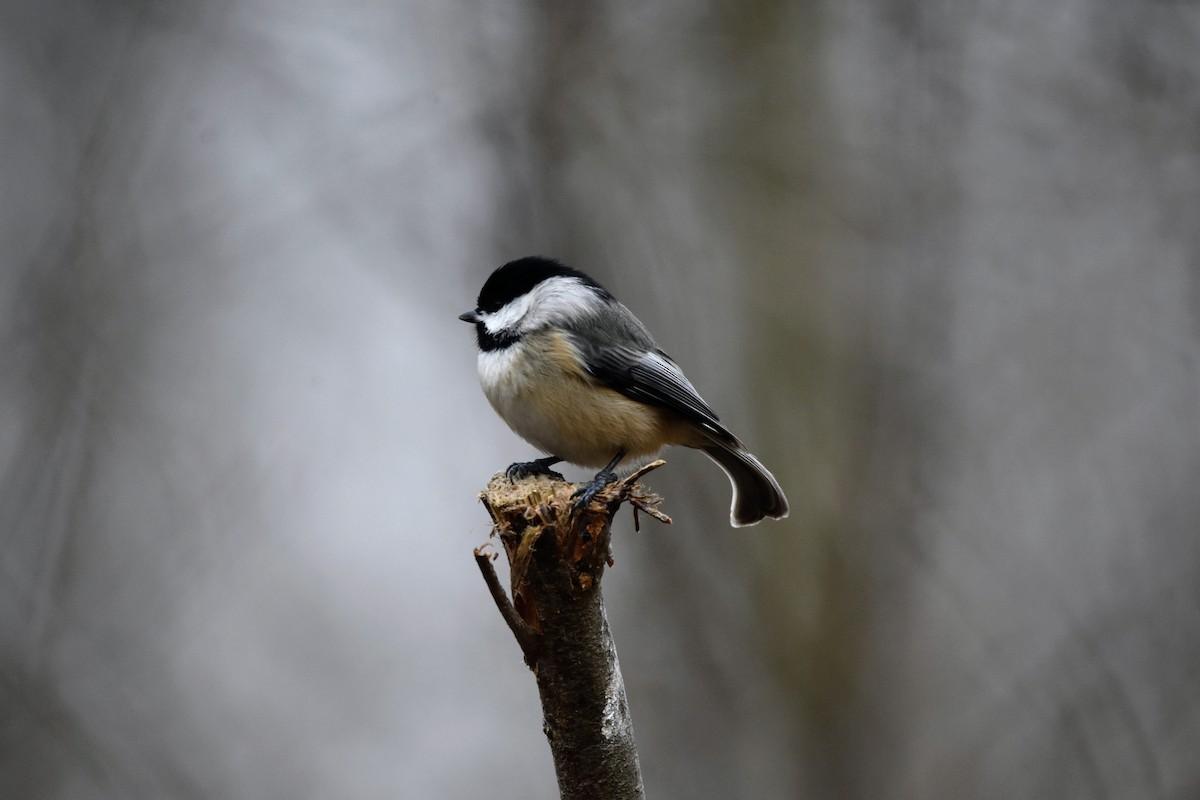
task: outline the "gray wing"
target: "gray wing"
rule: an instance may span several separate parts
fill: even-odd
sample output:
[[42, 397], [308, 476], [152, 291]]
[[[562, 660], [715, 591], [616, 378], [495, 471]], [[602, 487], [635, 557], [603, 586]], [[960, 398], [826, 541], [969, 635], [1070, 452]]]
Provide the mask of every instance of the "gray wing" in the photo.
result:
[[587, 337], [573, 331], [571, 340], [581, 354], [586, 370], [600, 382], [632, 399], [673, 410], [694, 424], [712, 434], [719, 440], [734, 444], [738, 441], [720, 422], [716, 414], [701, 397], [675, 362], [658, 348], [649, 334], [640, 324], [635, 325], [623, 319], [615, 323], [625, 328], [610, 337], [590, 330]]

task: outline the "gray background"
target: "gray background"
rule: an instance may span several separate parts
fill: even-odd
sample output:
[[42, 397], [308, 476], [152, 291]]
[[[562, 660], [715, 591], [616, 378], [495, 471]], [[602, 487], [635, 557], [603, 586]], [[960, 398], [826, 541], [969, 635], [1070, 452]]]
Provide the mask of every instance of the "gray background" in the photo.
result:
[[533, 683], [470, 558], [489, 530], [475, 495], [495, 470], [533, 453], [494, 417], [477, 387], [471, 331], [457, 319], [495, 265], [530, 252], [559, 257], [594, 274], [633, 309], [788, 490], [794, 512], [787, 522], [729, 531], [727, 481], [702, 456], [677, 451], [651, 480], [677, 525], [634, 530], [623, 514], [606, 587], [650, 796], [700, 798], [1195, 798], [1200, 782], [1200, 8], [1193, 2], [656, 2], [6, 2], [0, 8], [0, 796], [8, 798], [383, 798], [554, 797], [555, 788]]

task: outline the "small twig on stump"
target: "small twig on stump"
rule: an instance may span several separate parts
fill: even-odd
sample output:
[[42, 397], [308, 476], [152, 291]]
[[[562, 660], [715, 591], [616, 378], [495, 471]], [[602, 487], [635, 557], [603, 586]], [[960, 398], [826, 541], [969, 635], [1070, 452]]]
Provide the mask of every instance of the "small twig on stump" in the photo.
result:
[[587, 798], [644, 798], [644, 793], [626, 694], [599, 587], [605, 566], [611, 565], [610, 528], [613, 516], [624, 501], [641, 511], [669, 524], [671, 520], [656, 509], [662, 498], [644, 492], [637, 479], [665, 462], [657, 461], [599, 492], [586, 509], [576, 512], [570, 496], [576, 485], [539, 476], [510, 483], [503, 473], [494, 476], [481, 498], [489, 512], [510, 564], [511, 602], [503, 589], [484, 546], [475, 550], [476, 561], [497, 607], [512, 632], [537, 680], [544, 716], [544, 729], [553, 755], [561, 798], [572, 800]]

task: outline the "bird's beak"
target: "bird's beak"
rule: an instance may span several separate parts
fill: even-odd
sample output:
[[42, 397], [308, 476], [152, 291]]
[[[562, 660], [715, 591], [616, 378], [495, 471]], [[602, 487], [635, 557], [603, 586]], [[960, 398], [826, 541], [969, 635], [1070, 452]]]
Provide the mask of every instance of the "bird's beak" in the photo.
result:
[[480, 319], [476, 310], [461, 313], [458, 318], [463, 321], [470, 323], [477, 323]]

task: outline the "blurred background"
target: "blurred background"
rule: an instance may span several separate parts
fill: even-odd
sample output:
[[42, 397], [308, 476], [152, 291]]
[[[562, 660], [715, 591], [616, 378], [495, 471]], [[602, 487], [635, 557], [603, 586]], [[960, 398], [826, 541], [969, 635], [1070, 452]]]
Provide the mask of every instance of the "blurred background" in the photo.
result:
[[458, 320], [493, 267], [524, 254], [556, 256], [595, 275], [647, 323], [709, 401], [786, 486], [794, 512], [786, 522], [729, 530], [727, 480], [701, 456], [685, 450], [649, 478], [676, 525], [618, 523], [606, 593], [651, 798], [1192, 798], [1200, 796], [1200, 40], [1200, 4], [1090, 0], [595, 3], [254, 0], [5, 1], [0, 14], [0, 798], [460, 798], [557, 796], [534, 684], [471, 559], [490, 527], [476, 496], [494, 471], [535, 454], [493, 415], [477, 385], [472, 331]]

